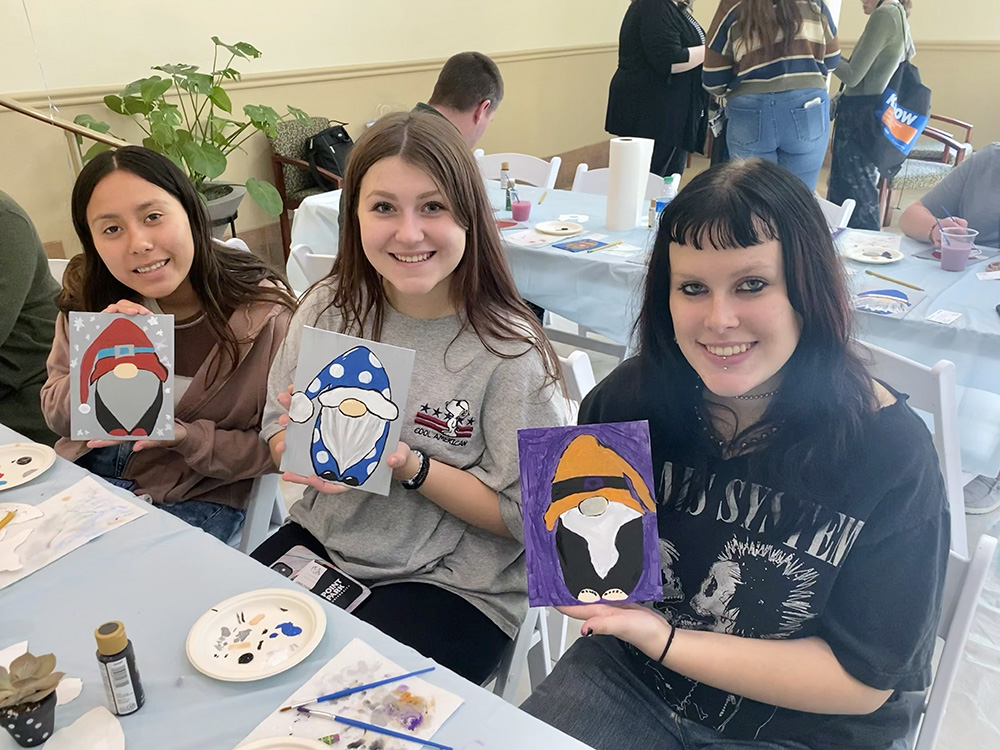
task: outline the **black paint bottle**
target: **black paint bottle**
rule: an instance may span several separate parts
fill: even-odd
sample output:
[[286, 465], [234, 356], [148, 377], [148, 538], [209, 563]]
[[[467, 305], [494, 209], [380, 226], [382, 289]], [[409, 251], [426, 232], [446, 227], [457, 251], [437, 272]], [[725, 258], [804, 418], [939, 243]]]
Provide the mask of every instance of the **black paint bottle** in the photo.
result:
[[133, 645], [127, 638], [123, 624], [118, 621], [111, 621], [100, 626], [94, 631], [98, 646], [97, 657], [110, 708], [114, 714], [121, 716], [133, 713], [143, 706], [145, 698], [139, 674], [136, 666]]

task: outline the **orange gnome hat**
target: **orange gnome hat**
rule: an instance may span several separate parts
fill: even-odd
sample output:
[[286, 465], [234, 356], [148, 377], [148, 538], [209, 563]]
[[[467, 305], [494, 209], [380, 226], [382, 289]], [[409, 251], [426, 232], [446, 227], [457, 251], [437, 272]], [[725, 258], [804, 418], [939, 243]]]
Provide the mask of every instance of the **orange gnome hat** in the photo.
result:
[[635, 510], [641, 514], [655, 509], [655, 504], [648, 487], [640, 474], [624, 459], [612, 449], [600, 443], [593, 435], [583, 434], [573, 439], [564, 451], [557, 465], [552, 485], [552, 501], [543, 516], [547, 530], [553, 530], [558, 517], [587, 498], [598, 494], [612, 502], [618, 502]]

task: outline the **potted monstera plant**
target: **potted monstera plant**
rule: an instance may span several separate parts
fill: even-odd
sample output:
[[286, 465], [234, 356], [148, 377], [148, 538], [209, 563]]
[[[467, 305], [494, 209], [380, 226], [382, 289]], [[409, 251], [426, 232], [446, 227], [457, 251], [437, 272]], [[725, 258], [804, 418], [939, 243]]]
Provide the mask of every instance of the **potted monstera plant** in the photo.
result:
[[53, 733], [56, 699], [55, 690], [64, 673], [54, 671], [56, 660], [52, 653], [36, 657], [28, 652], [11, 661], [9, 669], [0, 666], [0, 721], [17, 743], [23, 747], [37, 747], [46, 741]]
[[[185, 171], [209, 205], [237, 194], [236, 204], [245, 192], [270, 215], [278, 216], [283, 208], [278, 190], [268, 182], [251, 177], [244, 185], [212, 182], [226, 172], [228, 156], [257, 131], [274, 137], [278, 122], [290, 118], [308, 122], [309, 114], [288, 105], [283, 115], [268, 106], [248, 104], [242, 108], [242, 116], [233, 112], [232, 102], [223, 85], [229, 81], [239, 81], [242, 74], [232, 66], [237, 58], [247, 60], [261, 57], [261, 52], [246, 41], [228, 45], [213, 35], [215, 50], [211, 71], [203, 71], [197, 66], [182, 63], [153, 66], [156, 74], [130, 82], [117, 94], [106, 96], [103, 103], [114, 113], [132, 118], [145, 134], [141, 144], [165, 155]], [[75, 117], [76, 123], [99, 132], [117, 136], [111, 130], [111, 125], [88, 114]], [[97, 142], [82, 154], [85, 162], [109, 147]], [[235, 214], [234, 205], [211, 212], [223, 218]], [[82, 152], [82, 138], [78, 136], [76, 141]]]

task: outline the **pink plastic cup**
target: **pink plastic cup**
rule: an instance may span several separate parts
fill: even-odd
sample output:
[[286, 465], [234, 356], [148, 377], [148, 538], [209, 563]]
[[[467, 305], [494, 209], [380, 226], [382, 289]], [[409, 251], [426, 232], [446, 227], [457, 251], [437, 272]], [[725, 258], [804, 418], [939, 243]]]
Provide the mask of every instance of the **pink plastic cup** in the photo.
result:
[[516, 221], [520, 222], [527, 221], [530, 214], [531, 202], [527, 200], [517, 200], [511, 202], [511, 208], [512, 218]]
[[941, 268], [947, 271], [960, 272], [965, 270], [969, 259], [969, 245], [945, 245], [941, 246]]
[[979, 234], [978, 230], [965, 227], [952, 226], [942, 228], [941, 233], [941, 242], [942, 250], [945, 248], [964, 249], [969, 257], [976, 253], [975, 246], [975, 240]]

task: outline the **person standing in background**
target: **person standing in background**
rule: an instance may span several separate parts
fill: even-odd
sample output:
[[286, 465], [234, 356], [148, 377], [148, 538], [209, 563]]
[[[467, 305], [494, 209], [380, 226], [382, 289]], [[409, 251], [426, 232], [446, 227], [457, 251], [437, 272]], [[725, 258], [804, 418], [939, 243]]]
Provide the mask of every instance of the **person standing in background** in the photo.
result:
[[691, 0], [632, 0], [623, 20], [619, 38], [618, 67], [611, 82], [605, 128], [611, 134], [653, 139], [655, 143], [650, 170], [660, 176], [683, 172], [689, 152], [702, 152], [705, 141], [707, 96], [701, 85], [701, 68], [705, 53], [705, 33], [689, 11]]
[[820, 0], [722, 0], [711, 25], [703, 75], [705, 88], [715, 96], [727, 98], [727, 144], [732, 158], [758, 157], [782, 164], [814, 191], [829, 139], [829, 100], [826, 86], [828, 73], [841, 61], [836, 25], [825, 3]]
[[876, 167], [866, 152], [866, 144], [873, 135], [874, 112], [886, 86], [902, 60], [910, 58], [914, 53], [907, 20], [911, 5], [911, 0], [861, 0], [864, 13], [870, 17], [849, 59], [842, 62], [833, 73], [844, 83], [836, 110], [832, 160], [827, 199], [839, 205], [849, 198], [855, 199], [856, 206], [849, 222], [849, 227], [878, 231], [881, 226], [877, 186], [878, 175]]
[[0, 285], [0, 423], [23, 434], [32, 440], [52, 446], [58, 437], [46, 427], [40, 406], [40, 390], [47, 377], [46, 362], [52, 344], [57, 313], [54, 299], [61, 289], [49, 272], [48, 263], [40, 238], [27, 214], [9, 195], [0, 191]]

